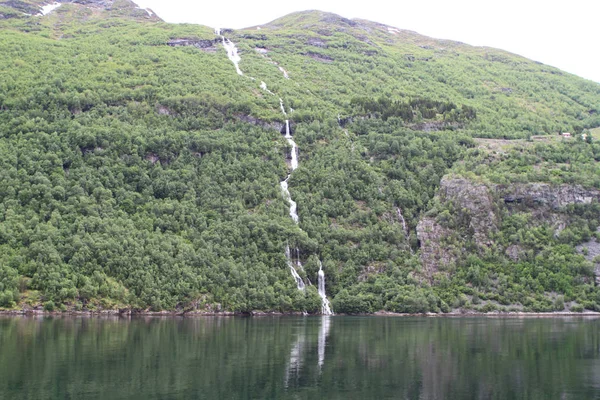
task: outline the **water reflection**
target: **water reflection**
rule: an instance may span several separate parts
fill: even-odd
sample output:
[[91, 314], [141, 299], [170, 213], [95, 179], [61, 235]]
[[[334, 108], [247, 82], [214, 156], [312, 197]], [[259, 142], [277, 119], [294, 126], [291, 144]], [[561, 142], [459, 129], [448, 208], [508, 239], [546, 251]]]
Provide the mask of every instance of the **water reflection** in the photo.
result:
[[329, 315], [321, 317], [321, 324], [319, 332], [318, 341], [318, 361], [319, 371], [321, 372], [325, 359], [325, 355], [326, 343], [329, 332], [331, 328], [331, 318]]
[[301, 371], [303, 362], [305, 342], [306, 342], [306, 326], [304, 323], [298, 328], [299, 330], [296, 334], [296, 338], [290, 352], [289, 361], [286, 368], [285, 381], [285, 386], [287, 389], [290, 385], [290, 381], [297, 382], [300, 376]]
[[497, 319], [475, 318], [448, 319], [434, 318], [367, 318], [334, 316], [318, 318], [213, 318], [179, 319], [0, 318], [0, 399], [57, 399], [74, 398], [97, 399], [285, 399], [308, 398], [346, 399], [592, 399], [600, 397], [600, 319]]

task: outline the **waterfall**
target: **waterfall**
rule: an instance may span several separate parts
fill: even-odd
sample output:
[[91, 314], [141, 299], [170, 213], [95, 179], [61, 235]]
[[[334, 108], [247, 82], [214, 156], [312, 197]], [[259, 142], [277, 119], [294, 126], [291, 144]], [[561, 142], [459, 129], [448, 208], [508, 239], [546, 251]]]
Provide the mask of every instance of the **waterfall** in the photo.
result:
[[239, 67], [239, 62], [242, 60], [238, 53], [238, 50], [234, 43], [227, 39], [221, 34], [221, 28], [215, 28], [215, 34], [221, 37], [223, 45], [227, 53], [229, 60], [235, 65], [236, 71], [239, 75], [243, 75], [243, 73]]
[[260, 88], [265, 91], [271, 95], [274, 95], [274, 93], [269, 90], [266, 83], [263, 81], [261, 81], [261, 83]]
[[292, 172], [296, 169], [298, 168], [298, 162], [297, 145], [293, 139], [290, 132], [290, 127], [289, 120], [285, 120], [286, 128], [286, 133], [285, 137], [292, 148], [291, 151], [291, 163], [290, 167]]
[[280, 107], [282, 112], [284, 116], [287, 116], [283, 102], [283, 101], [280, 97], [279, 102], [280, 100]]
[[61, 3], [55, 2], [56, 3], [49, 4], [42, 7], [39, 15], [46, 15], [50, 13], [54, 10], [61, 6]]
[[289, 79], [289, 76], [286, 70], [283, 68], [279, 66], [279, 70], [283, 73], [284, 77], [284, 78]]
[[396, 208], [398, 217], [401, 222], [403, 227], [403, 231], [404, 231], [406, 236], [408, 235], [408, 231], [405, 219], [404, 218], [400, 208], [398, 207]]
[[402, 224], [403, 229], [407, 245], [410, 249], [412, 255], [413, 251], [410, 245], [409, 231], [404, 217], [403, 216], [401, 209], [398, 207], [396, 208], [397, 212], [398, 218]]
[[319, 266], [320, 268], [318, 274], [318, 292], [322, 300], [322, 315], [332, 315], [333, 313], [330, 303], [326, 296], [325, 285], [325, 275], [322, 269], [322, 264], [323, 263], [319, 262]]
[[[299, 275], [297, 271], [294, 267], [289, 246], [289, 244], [286, 248], [285, 252], [289, 268], [292, 275], [296, 282], [298, 290], [304, 291], [305, 289], [305, 285], [302, 279]], [[301, 263], [299, 266], [301, 267]]]
[[297, 225], [299, 222], [299, 217], [297, 213], [297, 203], [291, 199], [291, 195], [288, 189], [288, 180], [290, 176], [289, 174], [286, 179], [280, 183], [284, 199], [290, 204], [290, 208], [289, 215]]

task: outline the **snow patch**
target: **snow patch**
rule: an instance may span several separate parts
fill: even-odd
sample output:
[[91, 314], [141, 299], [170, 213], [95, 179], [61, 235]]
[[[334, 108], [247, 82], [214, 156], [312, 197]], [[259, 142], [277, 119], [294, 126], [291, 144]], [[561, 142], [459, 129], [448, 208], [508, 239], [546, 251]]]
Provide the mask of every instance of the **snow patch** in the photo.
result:
[[396, 34], [400, 33], [400, 30], [396, 28], [388, 27], [387, 30], [391, 33]]

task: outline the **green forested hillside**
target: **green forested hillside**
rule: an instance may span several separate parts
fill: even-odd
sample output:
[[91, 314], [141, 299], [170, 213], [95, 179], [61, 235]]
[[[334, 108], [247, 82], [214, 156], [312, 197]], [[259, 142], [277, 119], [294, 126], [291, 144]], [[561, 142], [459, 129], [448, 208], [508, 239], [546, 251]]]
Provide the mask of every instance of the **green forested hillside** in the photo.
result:
[[[491, 189], [532, 182], [600, 189], [600, 148], [590, 130], [600, 126], [600, 85], [503, 51], [432, 39], [367, 21], [350, 20], [317, 11], [293, 14], [260, 27], [221, 33], [239, 48], [241, 77], [229, 60], [221, 37], [205, 26], [167, 24], [126, 0], [65, 3], [46, 16], [35, 15], [42, 1], [0, 1], [0, 223], [0, 308], [93, 309], [123, 308], [164, 310], [320, 312], [321, 300], [315, 288], [320, 261], [327, 278], [327, 292], [336, 312], [447, 312], [455, 309], [600, 310], [600, 291], [594, 281], [594, 264], [578, 246], [593, 239], [599, 220], [598, 199], [538, 212], [535, 204], [516, 211], [502, 206], [502, 193], [494, 196], [497, 230], [486, 232], [487, 244], [480, 246], [473, 227], [478, 216], [440, 194], [442, 178], [456, 175]], [[289, 173], [290, 146], [283, 135], [287, 118], [299, 150], [299, 166], [288, 179], [290, 194], [298, 204], [299, 226], [292, 221], [279, 184]], [[417, 229], [420, 222], [430, 220], [457, 236], [424, 242]], [[287, 265], [286, 245], [304, 266], [297, 270], [307, 284], [306, 292], [299, 291]], [[428, 252], [432, 247], [459, 254], [435, 265], [436, 273], [430, 273]], [[519, 245], [517, 262], [505, 253], [511, 245]], [[560, 139], [561, 132], [573, 132], [573, 139]]]

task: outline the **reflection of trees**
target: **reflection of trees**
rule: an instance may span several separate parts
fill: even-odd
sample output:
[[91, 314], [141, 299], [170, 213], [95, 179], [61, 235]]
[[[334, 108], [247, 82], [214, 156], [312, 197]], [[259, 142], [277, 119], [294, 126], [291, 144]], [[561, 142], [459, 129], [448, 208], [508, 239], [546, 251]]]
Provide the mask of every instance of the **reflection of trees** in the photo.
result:
[[393, 398], [420, 399], [458, 398], [462, 399], [557, 398], [594, 398], [598, 378], [597, 367], [600, 357], [600, 320], [463, 318], [457, 319], [324, 317], [320, 318], [247, 318], [149, 319], [39, 318], [0, 318], [0, 397], [14, 399], [51, 398], [266, 398], [279, 399], [309, 397], [334, 399]]

